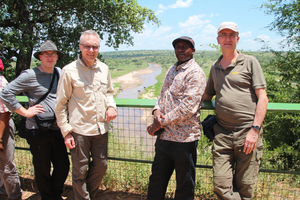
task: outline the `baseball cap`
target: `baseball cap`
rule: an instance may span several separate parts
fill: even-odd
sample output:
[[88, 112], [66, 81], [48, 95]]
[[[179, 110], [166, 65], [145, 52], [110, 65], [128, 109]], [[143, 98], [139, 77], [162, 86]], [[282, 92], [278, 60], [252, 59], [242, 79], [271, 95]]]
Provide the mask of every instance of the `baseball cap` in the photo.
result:
[[194, 49], [195, 44], [193, 39], [187, 36], [182, 36], [176, 39], [172, 42], [173, 47], [175, 48], [175, 46], [177, 43], [177, 42], [182, 40], [185, 41], [189, 42], [192, 46]]
[[221, 23], [218, 29], [218, 30], [217, 34], [218, 33], [222, 30], [225, 29], [229, 29], [233, 31], [238, 33], [239, 31], [237, 24], [233, 22], [225, 22]]

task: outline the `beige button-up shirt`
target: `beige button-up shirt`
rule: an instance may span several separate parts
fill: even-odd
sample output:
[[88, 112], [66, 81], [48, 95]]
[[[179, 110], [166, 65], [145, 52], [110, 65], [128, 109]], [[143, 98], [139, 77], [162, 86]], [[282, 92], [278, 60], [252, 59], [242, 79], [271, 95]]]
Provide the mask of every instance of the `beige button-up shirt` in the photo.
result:
[[59, 126], [64, 137], [70, 132], [74, 131], [75, 132], [82, 135], [89, 136], [103, 134], [108, 131], [109, 126], [105, 119], [106, 111], [108, 107], [112, 107], [116, 109], [116, 104], [113, 98], [113, 87], [108, 66], [97, 59], [94, 66], [91, 68], [84, 65], [84, 64], [79, 57], [77, 60], [67, 65], [63, 68], [57, 89], [57, 98], [55, 112], [58, 126]]

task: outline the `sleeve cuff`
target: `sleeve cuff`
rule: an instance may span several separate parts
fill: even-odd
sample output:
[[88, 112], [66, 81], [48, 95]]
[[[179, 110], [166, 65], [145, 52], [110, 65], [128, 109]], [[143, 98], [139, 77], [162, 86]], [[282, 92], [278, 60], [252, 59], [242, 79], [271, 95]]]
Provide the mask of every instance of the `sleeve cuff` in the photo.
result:
[[64, 138], [66, 135], [69, 135], [67, 134], [73, 131], [73, 127], [69, 124], [68, 124], [63, 128], [61, 128], [61, 132]]

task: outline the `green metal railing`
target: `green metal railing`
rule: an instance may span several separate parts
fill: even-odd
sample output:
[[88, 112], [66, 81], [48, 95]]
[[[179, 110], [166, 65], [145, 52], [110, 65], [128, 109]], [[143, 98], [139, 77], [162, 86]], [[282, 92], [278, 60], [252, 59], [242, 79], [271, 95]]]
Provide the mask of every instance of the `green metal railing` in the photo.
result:
[[[154, 107], [156, 100], [136, 99], [115, 99], [118, 107], [118, 117], [111, 123], [111, 127], [108, 146], [109, 150], [109, 167], [103, 182], [105, 187], [116, 188], [123, 191], [126, 188], [142, 194], [147, 192], [148, 179], [151, 172], [151, 165], [154, 155], [154, 149], [155, 137], [149, 136], [146, 131], [146, 127], [152, 122], [152, 108]], [[266, 169], [262, 166], [259, 176], [259, 180], [256, 186], [256, 199], [295, 199], [300, 198], [300, 191], [298, 182], [300, 171], [288, 170], [282, 170]], [[212, 180], [212, 170], [211, 149], [212, 143], [209, 143], [206, 137], [200, 137], [198, 149], [197, 170], [196, 196], [200, 199], [207, 199], [205, 198], [216, 199], [213, 193]], [[283, 112], [292, 113], [300, 113], [300, 104], [274, 103], [269, 103], [267, 108], [269, 113]], [[204, 102], [201, 111], [201, 121], [205, 118], [207, 114], [214, 113], [214, 102]], [[176, 185], [174, 175], [168, 187], [167, 197], [173, 198]], [[20, 145], [17, 142], [16, 149], [21, 151], [28, 150], [28, 144]], [[27, 103], [28, 99], [24, 96], [17, 96], [18, 100], [23, 103]], [[32, 170], [28, 172], [24, 169], [19, 167], [23, 165], [21, 161], [16, 162], [19, 170], [23, 170], [27, 173], [32, 173]], [[68, 182], [70, 184], [71, 175]], [[29, 152], [27, 156], [31, 156]]]
[[[115, 99], [116, 102], [118, 107], [129, 107], [148, 108], [153, 108], [155, 104], [156, 100], [154, 99]], [[300, 113], [300, 104], [290, 103], [269, 103], [267, 108], [268, 112], [285, 112]], [[215, 109], [214, 105], [214, 101], [210, 102], [204, 102], [202, 107], [206, 110], [213, 110]], [[17, 96], [17, 99], [22, 103], [28, 103], [28, 99], [27, 96]]]

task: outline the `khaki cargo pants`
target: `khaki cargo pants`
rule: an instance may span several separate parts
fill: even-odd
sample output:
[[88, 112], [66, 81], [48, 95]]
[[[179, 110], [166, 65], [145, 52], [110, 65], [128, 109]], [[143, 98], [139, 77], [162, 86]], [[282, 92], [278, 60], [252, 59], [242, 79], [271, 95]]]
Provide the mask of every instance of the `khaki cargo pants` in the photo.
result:
[[257, 180], [259, 169], [261, 162], [263, 144], [262, 141], [262, 137], [263, 129], [260, 130], [256, 149], [251, 153], [247, 155], [243, 152], [243, 143], [246, 135], [251, 128], [244, 128], [234, 129], [229, 131], [222, 128], [219, 124], [215, 124], [214, 128], [215, 132], [215, 135], [213, 147], [213, 175], [214, 193], [217, 195], [218, 199], [236, 200], [245, 199], [252, 199], [254, 196], [254, 186]]

